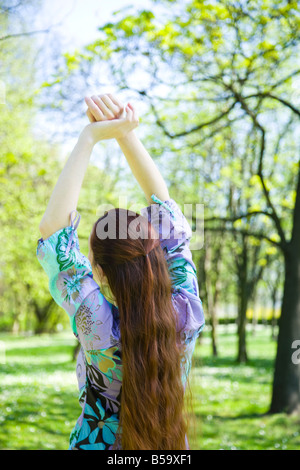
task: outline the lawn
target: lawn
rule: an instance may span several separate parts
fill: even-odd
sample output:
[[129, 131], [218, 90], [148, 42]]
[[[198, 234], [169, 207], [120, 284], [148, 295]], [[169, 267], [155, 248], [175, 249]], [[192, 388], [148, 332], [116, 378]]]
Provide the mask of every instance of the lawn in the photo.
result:
[[276, 343], [270, 339], [271, 335], [270, 329], [266, 326], [256, 327], [255, 335], [249, 327], [247, 338], [249, 361], [248, 365], [239, 365], [235, 364], [237, 339], [234, 330], [224, 327], [219, 335], [219, 357], [213, 358], [210, 353], [211, 349], [208, 334], [204, 334], [195, 352], [191, 381], [191, 386], [193, 393], [194, 413], [196, 417], [194, 433], [195, 437], [190, 440], [192, 449], [257, 450], [300, 450], [300, 417], [289, 417], [283, 414], [273, 415], [267, 414], [271, 399], [274, 359], [276, 351]]
[[[210, 342], [208, 333], [204, 334], [195, 351], [194, 364], [191, 375], [191, 388], [193, 393], [194, 429], [190, 436], [191, 449], [223, 449], [227, 450], [266, 449], [300, 449], [300, 436], [299, 417], [289, 417], [282, 415], [269, 416], [266, 414], [270, 401], [273, 362], [275, 351], [275, 343], [270, 340], [270, 332], [267, 327], [257, 328], [256, 334], [248, 333], [248, 344], [250, 360], [247, 365], [235, 365], [236, 339], [234, 332], [223, 328], [219, 335], [219, 358], [212, 358], [210, 354]], [[75, 364], [71, 358], [75, 340], [70, 333], [60, 333], [56, 335], [44, 335], [32, 337], [16, 337], [9, 335], [0, 335], [0, 396], [1, 400], [0, 423], [0, 449], [19, 449], [30, 450], [67, 449], [69, 434], [80, 412], [77, 396], [77, 383], [75, 373]]]

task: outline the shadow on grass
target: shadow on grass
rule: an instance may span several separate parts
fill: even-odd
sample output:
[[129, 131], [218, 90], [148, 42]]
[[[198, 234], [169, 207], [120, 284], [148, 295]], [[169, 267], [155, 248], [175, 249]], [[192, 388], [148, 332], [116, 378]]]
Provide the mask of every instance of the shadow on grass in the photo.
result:
[[[211, 419], [213, 420], [215, 419], [221, 421], [237, 421], [245, 419], [256, 420], [256, 419], [260, 419], [271, 416], [268, 412], [261, 413], [253, 412], [254, 413], [248, 412], [250, 413], [245, 413], [239, 414], [235, 416], [225, 416], [214, 414], [210, 414]], [[196, 412], [196, 416], [203, 420], [207, 418], [207, 416], [202, 413]]]
[[5, 407], [1, 423], [1, 428], [0, 447], [3, 449], [16, 449], [27, 450], [46, 449], [50, 444], [52, 448], [63, 449], [67, 449], [69, 444], [69, 435], [76, 422], [81, 412], [77, 394], [74, 388], [74, 394], [67, 390], [55, 390], [54, 386], [40, 387], [36, 384], [28, 394], [17, 394], [15, 386], [5, 386], [7, 394], [11, 398], [6, 400]]
[[199, 448], [210, 450], [217, 449], [260, 450], [294, 450], [299, 449], [299, 420], [295, 419], [283, 414], [273, 415], [267, 412], [262, 413], [252, 412], [247, 413], [241, 413], [234, 416], [227, 415], [223, 416], [217, 413], [212, 413], [208, 416], [203, 413], [196, 413], [199, 429], [199, 434], [195, 444]]
[[209, 376], [213, 375], [205, 372], [205, 368], [218, 369], [215, 375], [216, 379], [221, 380], [223, 379], [243, 383], [259, 382], [261, 384], [269, 384], [273, 371], [274, 363], [274, 359], [255, 357], [257, 358], [252, 357], [247, 363], [238, 363], [232, 356], [212, 357], [207, 357], [201, 358], [196, 355], [193, 359], [193, 367], [201, 370], [200, 375], [203, 377], [209, 375]]
[[32, 345], [20, 348], [9, 348], [5, 353], [5, 363], [0, 365], [0, 374], [9, 374], [14, 376], [30, 374], [32, 375], [44, 372], [51, 374], [58, 370], [71, 371], [75, 371], [75, 365], [76, 361], [73, 360], [73, 356], [74, 346], [67, 344], [57, 344], [51, 345], [47, 344], [44, 346], [39, 345], [37, 346]]
[[195, 356], [193, 360], [193, 365], [196, 367], [235, 367], [239, 368], [247, 366], [255, 368], [263, 368], [272, 370], [274, 363], [274, 359], [270, 358], [252, 357], [245, 363], [238, 363], [232, 356], [212, 357], [214, 356], [208, 357], [203, 357]]
[[56, 362], [51, 363], [46, 361], [41, 362], [37, 364], [23, 363], [13, 362], [9, 364], [5, 364], [0, 366], [0, 376], [10, 374], [8, 375], [17, 376], [30, 374], [30, 375], [38, 377], [40, 373], [45, 373], [49, 374], [54, 373], [60, 370], [64, 370], [64, 372], [75, 372], [75, 363], [70, 358], [70, 361], [55, 363]]

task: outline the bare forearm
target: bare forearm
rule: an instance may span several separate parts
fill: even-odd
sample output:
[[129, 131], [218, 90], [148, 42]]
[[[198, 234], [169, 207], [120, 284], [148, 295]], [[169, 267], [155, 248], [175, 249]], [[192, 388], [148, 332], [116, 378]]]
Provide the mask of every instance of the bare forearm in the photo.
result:
[[78, 201], [80, 192], [93, 147], [93, 143], [81, 134], [59, 177], [50, 199], [47, 207], [39, 227], [41, 233], [44, 239], [48, 237], [60, 229], [70, 225], [70, 213], [77, 208]]
[[153, 203], [150, 195], [155, 194], [160, 200], [165, 200], [169, 199], [169, 193], [165, 182], [160, 172], [146, 149], [135, 133], [132, 131], [124, 137], [120, 139], [116, 139], [122, 151], [125, 156], [133, 174], [139, 184], [145, 195], [148, 203]]

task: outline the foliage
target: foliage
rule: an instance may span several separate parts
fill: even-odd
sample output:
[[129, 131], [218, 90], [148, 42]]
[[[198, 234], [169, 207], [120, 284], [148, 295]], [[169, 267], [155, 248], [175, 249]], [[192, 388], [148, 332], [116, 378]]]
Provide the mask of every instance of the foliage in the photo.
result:
[[[39, 83], [35, 66], [24, 67], [23, 57], [27, 57], [29, 63], [33, 64], [40, 51], [31, 37], [13, 38], [1, 42], [0, 58], [1, 68], [0, 78], [5, 82], [5, 102], [0, 105], [1, 130], [0, 135], [1, 152], [0, 167], [0, 241], [2, 252], [0, 264], [0, 330], [29, 331], [55, 331], [58, 325], [63, 326], [68, 325], [62, 310], [58, 308], [48, 292], [48, 280], [36, 258], [37, 241], [41, 237], [38, 227], [55, 184], [66, 158], [65, 153], [60, 146], [50, 140], [51, 133], [42, 135], [37, 124], [41, 116], [40, 110]], [[96, 217], [97, 206], [103, 201], [104, 195], [108, 198], [113, 186], [113, 178], [103, 174], [103, 170], [91, 165], [87, 173], [78, 208], [83, 220], [78, 230], [83, 252], [87, 254], [87, 239]], [[15, 17], [10, 18], [14, 11], [1, 2], [0, 7], [0, 20], [4, 32], [11, 33], [11, 21], [14, 25]]]
[[[55, 169], [56, 148], [50, 148], [46, 141], [35, 135], [34, 128], [36, 113], [34, 89], [35, 79], [35, 72], [34, 67], [25, 70], [20, 58], [26, 55], [29, 61], [33, 59], [36, 52], [31, 40], [25, 38], [21, 43], [15, 39], [4, 41], [0, 53], [0, 58], [5, 74], [5, 101], [0, 107], [1, 125], [0, 141], [1, 145], [0, 177], [1, 181], [0, 190], [0, 217], [1, 227], [0, 240], [2, 251], [0, 273], [1, 298], [0, 323], [4, 328], [18, 328], [21, 322], [24, 328], [31, 328], [30, 320], [27, 315], [32, 306], [32, 295], [41, 289], [39, 299], [40, 305], [49, 302], [43, 288], [44, 284], [40, 280], [35, 258], [36, 243], [38, 236], [38, 218], [41, 206], [44, 202], [47, 186], [53, 182], [52, 176]], [[0, 15], [1, 22], [5, 20], [5, 14]], [[11, 24], [7, 20], [7, 33]], [[53, 155], [52, 159], [48, 159], [51, 151]]]
[[[297, 117], [293, 114], [299, 100], [297, 81], [300, 72], [295, 59], [299, 54], [297, 33], [300, 21], [297, 2], [261, 1], [243, 5], [232, 1], [206, 2], [198, 1], [184, 2], [176, 9], [170, 9], [166, 0], [166, 15], [152, 11], [141, 10], [99, 28], [99, 39], [74, 56], [83, 64], [90, 63], [96, 68], [102, 61], [109, 65], [112, 78], [118, 87], [132, 90], [148, 103], [158, 129], [159, 146], [148, 143], [156, 156], [159, 152], [156, 147], [169, 149], [163, 153], [170, 172], [171, 188], [178, 194], [204, 200], [209, 214], [226, 215], [227, 200], [224, 193], [239, 203], [234, 210], [252, 214], [261, 212], [261, 224], [265, 232], [269, 231], [271, 240], [278, 241], [276, 230], [270, 217], [265, 193], [272, 192], [272, 202], [288, 234], [291, 229], [291, 212], [295, 198], [295, 184], [297, 173]], [[260, 176], [259, 158], [262, 125], [265, 129], [264, 182]], [[250, 220], [243, 218], [236, 221], [236, 227], [248, 229]], [[133, 81], [138, 72], [145, 76], [142, 85]], [[283, 115], [283, 99], [287, 106]]]
[[[77, 81], [87, 67], [91, 76], [96, 76], [99, 66], [105, 66], [112, 82], [120, 89], [129, 90], [149, 105], [149, 113], [143, 117], [143, 123], [148, 121], [149, 131], [145, 144], [160, 166], [169, 184], [171, 194], [175, 194], [178, 200], [204, 203], [206, 220], [226, 218], [226, 226], [213, 224], [207, 226], [212, 230], [250, 233], [275, 245], [264, 249], [274, 251], [283, 236], [288, 240], [292, 230], [292, 212], [295, 204], [298, 161], [297, 154], [298, 134], [297, 104], [299, 100], [297, 82], [300, 71], [294, 58], [299, 56], [298, 30], [300, 19], [297, 2], [261, 1], [244, 4], [231, 1], [206, 2], [198, 1], [183, 2], [170, 10], [170, 1], [161, 2], [160, 9], [142, 10], [124, 15], [121, 11], [116, 13], [116, 21], [108, 23], [99, 28], [99, 38], [81, 51], [74, 51], [72, 62], [80, 63], [76, 73]], [[71, 73], [69, 53], [66, 57], [67, 76]], [[152, 137], [152, 125], [156, 125], [155, 142]], [[135, 80], [140, 73], [144, 80]], [[252, 238], [249, 245], [256, 243]]]

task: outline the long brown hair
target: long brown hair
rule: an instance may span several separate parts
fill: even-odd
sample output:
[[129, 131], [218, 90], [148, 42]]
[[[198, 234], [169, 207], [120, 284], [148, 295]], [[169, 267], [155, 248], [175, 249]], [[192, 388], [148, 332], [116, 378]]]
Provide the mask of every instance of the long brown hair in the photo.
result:
[[93, 267], [101, 266], [119, 310], [120, 322], [122, 365], [123, 369], [119, 428], [118, 435], [123, 450], [179, 450], [186, 449], [185, 439], [187, 427], [184, 415], [184, 388], [182, 382], [182, 367], [183, 352], [179, 341], [176, 312], [173, 307], [171, 298], [172, 288], [166, 260], [156, 232], [145, 217], [124, 209], [112, 209], [95, 223], [90, 238], [90, 245], [93, 256]]

